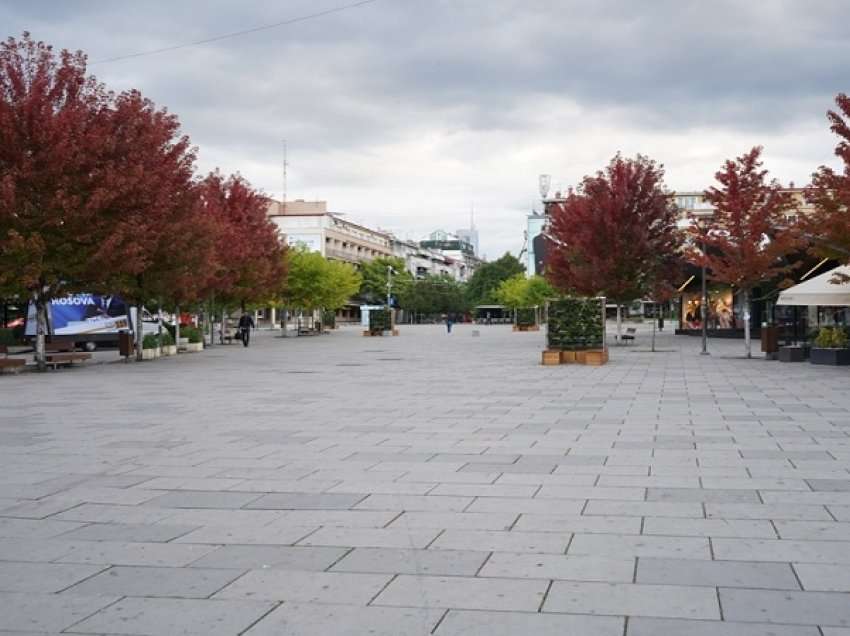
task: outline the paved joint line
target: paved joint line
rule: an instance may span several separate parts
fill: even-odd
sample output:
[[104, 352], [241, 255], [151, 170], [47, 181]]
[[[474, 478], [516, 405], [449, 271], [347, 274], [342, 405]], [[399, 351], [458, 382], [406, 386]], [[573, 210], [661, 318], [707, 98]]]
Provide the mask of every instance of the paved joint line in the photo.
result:
[[233, 578], [210, 594], [203, 598], [211, 599], [211, 597], [230, 585], [250, 572], [247, 568], [238, 574]]
[[376, 594], [372, 596], [370, 600], [367, 602], [366, 606], [370, 606], [377, 598], [399, 575], [397, 574], [393, 574], [390, 579], [386, 582]]
[[96, 572], [61, 589], [55, 592], [55, 594], [59, 594], [73, 587], [91, 579], [115, 567], [114, 565], [108, 565], [103, 569]]
[[434, 634], [441, 624], [445, 619], [449, 613], [450, 609], [446, 609], [441, 616], [429, 633]]
[[539, 606], [537, 610], [538, 613], [541, 613], [544, 605], [548, 597], [548, 595], [553, 585], [553, 580], [549, 580], [545, 591], [542, 598]]
[[800, 590], [805, 590], [796, 568], [793, 563], [789, 563], [789, 567], [790, 566]]
[[124, 596], [121, 596], [111, 603], [110, 603], [103, 607], [97, 609], [97, 610], [86, 615], [84, 617], [70, 625], [64, 628], [62, 631], [66, 631], [71, 630], [76, 626], [90, 618], [96, 614], [110, 607], [119, 603], [128, 597]]
[[309, 532], [290, 544], [288, 544], [294, 546], [296, 545], [310, 536], [315, 533], [322, 528], [322, 526], [318, 526]]
[[339, 563], [349, 555], [356, 549], [352, 547], [351, 548], [347, 548], [345, 552], [339, 557], [326, 567], [323, 571], [328, 573], [333, 567]]
[[442, 534], [446, 532], [446, 529], [441, 529], [440, 532], [422, 549], [429, 549], [431, 545], [433, 545]]
[[491, 552], [489, 552], [476, 571], [474, 575], [477, 578], [484, 567], [490, 559], [494, 553], [492, 550]]
[[715, 592], [717, 600], [720, 619], [722, 622], [724, 619], [724, 613], [719, 591], [719, 587], [715, 587]]
[[261, 621], [283, 604], [283, 601], [274, 602], [272, 606], [269, 610], [265, 612], [259, 617], [244, 629], [238, 632], [238, 636], [241, 636], [249, 631]]
[[385, 529], [401, 517], [405, 512], [406, 511], [401, 511], [389, 521], [381, 527]]
[[513, 521], [507, 528], [508, 532], [509, 531], [513, 530], [516, 525], [521, 517], [523, 513], [519, 513]]
[[776, 525], [774, 520], [770, 519], [768, 521], [770, 524], [775, 534], [777, 539], [782, 539], [782, 537]]

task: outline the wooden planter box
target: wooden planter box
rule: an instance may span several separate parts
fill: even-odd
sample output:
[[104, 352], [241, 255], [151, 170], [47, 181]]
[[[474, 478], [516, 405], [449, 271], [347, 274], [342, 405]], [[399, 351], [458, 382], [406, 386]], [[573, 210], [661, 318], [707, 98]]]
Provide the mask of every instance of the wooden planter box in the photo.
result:
[[391, 335], [394, 336], [399, 336], [399, 330], [394, 328], [393, 330], [392, 328]]
[[542, 359], [541, 363], [545, 366], [552, 366], [559, 365], [560, 363], [561, 352], [556, 350], [544, 350], [542, 353]]
[[169, 345], [161, 347], [161, 355], [166, 356], [172, 356], [177, 354], [177, 345]]
[[843, 366], [850, 365], [850, 349], [822, 348], [812, 347], [810, 351], [810, 362], [814, 364], [838, 366]]
[[799, 346], [784, 346], [779, 348], [778, 353], [778, 360], [781, 362], [801, 362], [805, 360], [808, 352], [806, 348]]
[[576, 351], [570, 350], [561, 350], [560, 353], [560, 363], [563, 364], [576, 363]]
[[513, 325], [513, 331], [518, 331], [522, 332], [531, 331], [539, 331], [540, 329], [539, 325]]
[[181, 347], [181, 349], [189, 353], [194, 353], [203, 351], [203, 343], [200, 342], [196, 343], [191, 343], [187, 342], [186, 344]]
[[152, 360], [160, 357], [160, 350], [157, 348], [150, 349], [142, 349], [142, 360]]
[[589, 350], [584, 353], [584, 363], [590, 366], [600, 366], [608, 362], [608, 354], [607, 350]]

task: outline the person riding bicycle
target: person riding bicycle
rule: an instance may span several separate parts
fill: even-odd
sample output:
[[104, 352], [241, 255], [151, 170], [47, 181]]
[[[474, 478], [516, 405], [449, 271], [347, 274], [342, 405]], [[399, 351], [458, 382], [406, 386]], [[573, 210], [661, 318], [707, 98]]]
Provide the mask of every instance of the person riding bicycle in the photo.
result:
[[251, 328], [255, 328], [255, 324], [252, 317], [246, 312], [243, 313], [238, 322], [239, 336], [245, 347], [249, 347], [250, 335]]

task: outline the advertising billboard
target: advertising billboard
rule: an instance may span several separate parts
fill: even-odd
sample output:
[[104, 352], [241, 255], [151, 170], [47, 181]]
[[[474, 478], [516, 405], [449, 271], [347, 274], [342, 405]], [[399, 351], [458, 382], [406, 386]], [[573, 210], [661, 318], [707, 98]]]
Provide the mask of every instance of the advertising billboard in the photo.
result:
[[[128, 308], [125, 302], [118, 296], [86, 294], [78, 294], [54, 299], [48, 304], [48, 335], [63, 336], [81, 336], [114, 335], [121, 331], [132, 331], [135, 308]], [[29, 303], [26, 327], [26, 336], [36, 336], [36, 315], [34, 303]], [[150, 317], [143, 315], [143, 320]], [[146, 325], [145, 333], [149, 332]]]

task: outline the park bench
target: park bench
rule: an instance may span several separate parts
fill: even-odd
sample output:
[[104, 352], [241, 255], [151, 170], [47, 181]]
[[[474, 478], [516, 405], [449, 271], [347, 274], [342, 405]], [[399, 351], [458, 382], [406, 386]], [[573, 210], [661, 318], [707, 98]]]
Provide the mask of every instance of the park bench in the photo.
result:
[[621, 340], [626, 342], [635, 340], [636, 328], [632, 327], [628, 327], [625, 333], [621, 335]]
[[0, 344], [0, 354], [3, 354], [0, 358], [0, 372], [7, 369], [15, 371], [21, 370], [25, 364], [25, 360], [20, 358], [8, 358], [8, 347], [4, 344]]
[[45, 357], [47, 366], [51, 366], [55, 369], [60, 365], [64, 364], [71, 365], [75, 362], [88, 360], [92, 357], [90, 353], [76, 351], [72, 342], [52, 342], [46, 344]]

